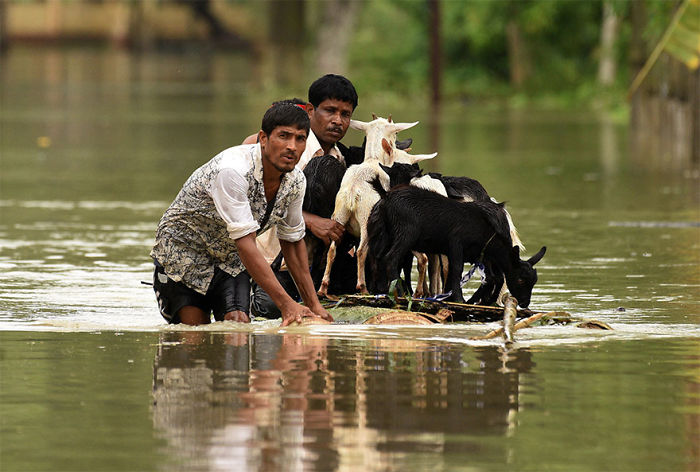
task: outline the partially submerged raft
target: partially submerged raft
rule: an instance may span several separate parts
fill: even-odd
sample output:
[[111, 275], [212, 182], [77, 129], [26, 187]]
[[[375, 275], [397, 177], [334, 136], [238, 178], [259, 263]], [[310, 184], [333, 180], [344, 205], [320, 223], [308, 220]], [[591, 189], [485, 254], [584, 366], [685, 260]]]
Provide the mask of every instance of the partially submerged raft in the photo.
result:
[[[332, 300], [327, 299], [324, 304], [331, 312], [338, 322], [375, 325], [428, 325], [455, 322], [488, 322], [503, 321], [503, 326], [483, 336], [472, 339], [489, 339], [502, 335], [506, 344], [514, 343], [514, 332], [520, 329], [535, 325], [572, 324], [582, 328], [612, 330], [610, 326], [603, 322], [575, 317], [564, 311], [538, 312], [527, 309], [518, 309], [516, 299], [506, 293], [502, 300], [504, 306], [484, 306], [427, 299], [415, 299], [385, 295], [345, 295]], [[310, 320], [302, 324], [312, 324], [318, 322]]]

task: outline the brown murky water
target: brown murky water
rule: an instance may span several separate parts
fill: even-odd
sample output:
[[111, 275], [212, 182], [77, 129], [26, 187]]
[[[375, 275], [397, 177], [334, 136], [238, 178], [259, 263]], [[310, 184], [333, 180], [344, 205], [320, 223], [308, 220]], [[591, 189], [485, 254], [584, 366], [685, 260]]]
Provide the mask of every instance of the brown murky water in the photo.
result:
[[[241, 71], [242, 58], [224, 55], [149, 55], [137, 57], [91, 49], [14, 49], [0, 61], [0, 426], [0, 468], [4, 470], [536, 470], [697, 470], [700, 466], [700, 308], [700, 191], [698, 177], [649, 171], [626, 152], [626, 128], [586, 113], [493, 110], [470, 104], [447, 104], [439, 121], [439, 153], [430, 170], [478, 178], [495, 197], [506, 201], [530, 254], [547, 244], [532, 302], [533, 309], [561, 309], [612, 324], [614, 332], [584, 330], [569, 326], [539, 327], [519, 332], [514, 349], [505, 350], [499, 340], [469, 341], [496, 325], [460, 325], [419, 327], [336, 325], [281, 329], [274, 320], [245, 326], [218, 323], [197, 331], [167, 327], [158, 314], [152, 292], [139, 281], [150, 279], [149, 248], [157, 221], [189, 173], [220, 150], [237, 143], [257, 128], [260, 114], [272, 97], [259, 93]], [[372, 112], [422, 124], [411, 130], [415, 152], [432, 152], [429, 110], [419, 104], [389, 109], [380, 102], [362, 101], [354, 117], [367, 120]], [[362, 137], [352, 130], [345, 141], [358, 144]]]

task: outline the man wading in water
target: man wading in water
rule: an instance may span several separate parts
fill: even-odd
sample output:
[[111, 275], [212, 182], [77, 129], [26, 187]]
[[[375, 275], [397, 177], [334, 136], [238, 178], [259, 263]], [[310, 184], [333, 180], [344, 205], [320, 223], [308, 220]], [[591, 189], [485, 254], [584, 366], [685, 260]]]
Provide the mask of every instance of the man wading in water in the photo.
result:
[[[306, 148], [297, 166], [301, 171], [312, 158], [325, 155], [332, 156], [345, 166], [350, 164], [346, 155], [349, 149], [338, 142], [346, 135], [354, 111], [358, 103], [358, 95], [351, 81], [342, 75], [327, 74], [314, 81], [309, 88], [308, 93], [309, 103], [300, 106], [308, 113], [310, 121], [310, 131]], [[321, 240], [327, 246], [333, 241], [339, 243], [345, 232], [344, 226], [332, 219], [305, 212], [303, 216], [307, 230]], [[252, 310], [255, 315], [273, 319], [279, 316], [279, 312], [274, 301], [260, 284], [254, 284], [253, 291]], [[273, 234], [267, 233], [257, 239], [258, 246], [269, 264], [273, 263], [281, 250]], [[285, 256], [283, 266], [272, 268], [280, 283], [293, 298], [298, 298], [297, 287], [292, 279]], [[348, 254], [338, 252], [337, 271], [347, 272], [355, 277], [357, 264], [354, 258]], [[250, 135], [244, 142], [255, 142], [255, 135]], [[354, 279], [349, 281], [352, 292], [356, 283]]]
[[[331, 317], [318, 301], [309, 271], [306, 248], [303, 238], [305, 233], [302, 205], [305, 189], [305, 179], [301, 170], [295, 168], [305, 148], [310, 126], [308, 114], [299, 107], [286, 103], [271, 107], [264, 115], [258, 143], [233, 147], [223, 151], [193, 173], [161, 219], [156, 234], [156, 242], [151, 252], [155, 264], [154, 287], [161, 314], [168, 322], [196, 325], [209, 323], [212, 311], [215, 319], [249, 322], [250, 286], [248, 275], [267, 293], [280, 312], [285, 326], [304, 317], [318, 317], [332, 321]], [[286, 265], [306, 306], [302, 306], [291, 298], [280, 284], [256, 244], [256, 236], [275, 226]]]

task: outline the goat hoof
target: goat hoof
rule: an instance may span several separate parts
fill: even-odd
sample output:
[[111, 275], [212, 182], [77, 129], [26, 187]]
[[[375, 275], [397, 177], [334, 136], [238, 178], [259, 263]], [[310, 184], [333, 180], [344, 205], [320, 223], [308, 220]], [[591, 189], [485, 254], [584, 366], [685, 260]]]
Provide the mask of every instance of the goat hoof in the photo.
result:
[[365, 285], [360, 285], [362, 286], [357, 286], [356, 289], [360, 294], [364, 295], [368, 295], [369, 293]]

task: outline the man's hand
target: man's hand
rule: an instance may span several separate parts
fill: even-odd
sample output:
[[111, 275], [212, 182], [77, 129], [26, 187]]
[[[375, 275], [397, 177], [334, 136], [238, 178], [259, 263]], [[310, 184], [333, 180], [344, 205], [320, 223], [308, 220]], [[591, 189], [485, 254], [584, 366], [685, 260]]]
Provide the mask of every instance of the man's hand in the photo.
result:
[[326, 246], [330, 245], [331, 240], [337, 243], [341, 240], [345, 230], [344, 226], [334, 220], [325, 218], [309, 213], [304, 212], [304, 218], [307, 229], [311, 231], [311, 233], [323, 241]]
[[284, 327], [289, 325], [294, 322], [301, 324], [303, 319], [307, 317], [316, 317], [313, 311], [307, 307], [295, 302], [295, 303], [288, 308], [281, 310], [282, 318], [283, 320], [281, 326]]
[[244, 312], [240, 311], [233, 311], [226, 313], [223, 320], [230, 321], [246, 323], [250, 323], [250, 319], [249, 318]]
[[333, 318], [328, 312], [322, 305], [318, 304], [318, 306], [313, 308], [313, 312], [316, 316], [326, 320], [333, 323], [334, 319]]

